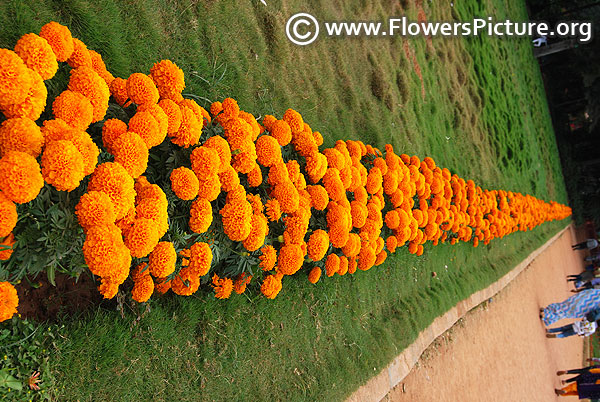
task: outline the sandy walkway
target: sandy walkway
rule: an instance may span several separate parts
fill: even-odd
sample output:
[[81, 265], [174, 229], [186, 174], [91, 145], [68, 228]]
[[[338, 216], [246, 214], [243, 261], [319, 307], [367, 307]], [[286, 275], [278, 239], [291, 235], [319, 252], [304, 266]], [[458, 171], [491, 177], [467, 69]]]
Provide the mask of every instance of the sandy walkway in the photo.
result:
[[[572, 252], [570, 246], [576, 242], [575, 231], [571, 229], [566, 231], [552, 246], [548, 248], [518, 277], [491, 301], [474, 310], [441, 337], [425, 352], [417, 365], [405, 379], [388, 394], [384, 400], [391, 401], [560, 401], [578, 400], [576, 397], [555, 397], [554, 388], [560, 386], [559, 378], [554, 374], [557, 370], [581, 367], [583, 343], [581, 338], [549, 339], [545, 337], [544, 327], [538, 316], [539, 307], [557, 301], [561, 301], [572, 294], [564, 276], [573, 273], [579, 273], [583, 268], [583, 252]], [[557, 324], [563, 325], [571, 321], [563, 320]]]

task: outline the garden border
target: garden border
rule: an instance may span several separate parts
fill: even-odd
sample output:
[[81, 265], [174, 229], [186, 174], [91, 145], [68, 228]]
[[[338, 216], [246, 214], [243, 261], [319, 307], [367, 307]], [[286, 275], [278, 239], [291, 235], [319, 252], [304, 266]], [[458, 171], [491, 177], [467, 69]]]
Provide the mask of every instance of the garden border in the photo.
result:
[[574, 224], [571, 222], [540, 247], [532, 252], [528, 257], [497, 281], [486, 288], [476, 292], [466, 299], [460, 301], [457, 305], [441, 316], [436, 318], [427, 328], [420, 332], [416, 340], [401, 353], [392, 360], [382, 371], [353, 393], [345, 402], [379, 402], [384, 399], [387, 394], [407, 376], [415, 365], [424, 351], [440, 336], [454, 325], [471, 310], [483, 302], [491, 298], [501, 291], [539, 256], [545, 249], [551, 245], [569, 229], [574, 230]]

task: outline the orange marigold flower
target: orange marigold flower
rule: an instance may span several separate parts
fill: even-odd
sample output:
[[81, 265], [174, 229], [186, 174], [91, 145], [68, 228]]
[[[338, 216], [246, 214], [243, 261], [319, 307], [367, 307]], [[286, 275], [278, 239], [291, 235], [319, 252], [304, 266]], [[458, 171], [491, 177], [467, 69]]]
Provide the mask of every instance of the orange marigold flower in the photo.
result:
[[103, 120], [108, 108], [108, 103], [110, 96], [110, 91], [105, 81], [90, 67], [84, 66], [71, 70], [71, 74], [68, 87], [69, 90], [80, 93], [89, 99], [93, 107], [93, 117], [92, 122], [95, 122]]
[[229, 118], [234, 118], [238, 117], [240, 109], [236, 100], [232, 98], [226, 98], [222, 103], [223, 111], [223, 115]]
[[339, 171], [334, 168], [328, 168], [323, 178], [323, 184], [326, 191], [329, 197], [330, 198], [335, 201], [340, 201], [346, 197], [346, 192], [342, 182], [339, 175]]
[[340, 257], [335, 254], [329, 254], [327, 257], [325, 264], [326, 272], [327, 277], [332, 277], [337, 271], [338, 273], [340, 262]]
[[127, 81], [118, 77], [111, 81], [109, 88], [110, 93], [114, 98], [117, 103], [123, 107], [129, 98], [127, 91]]
[[10, 319], [13, 315], [17, 313], [17, 308], [19, 300], [18, 297], [17, 292], [13, 285], [8, 282], [0, 282], [0, 322]]
[[193, 150], [190, 156], [190, 161], [194, 172], [200, 180], [204, 180], [218, 173], [220, 169], [220, 160], [218, 152], [212, 148], [204, 146], [200, 146]]
[[207, 199], [209, 201], [214, 201], [219, 195], [221, 191], [221, 185], [219, 177], [216, 173], [212, 175], [203, 180], [199, 180], [199, 188], [198, 197]]
[[181, 93], [185, 87], [184, 74], [180, 68], [170, 60], [162, 60], [159, 62], [154, 64], [150, 71], [150, 77], [155, 83], [161, 98], [172, 98]]
[[183, 167], [172, 170], [170, 177], [171, 187], [177, 197], [183, 200], [193, 200], [198, 195], [199, 187], [199, 180], [192, 170]]
[[93, 70], [102, 78], [109, 87], [115, 77], [106, 69], [106, 66], [100, 54], [94, 50], [88, 49], [90, 56]]
[[185, 296], [190, 296], [198, 290], [200, 284], [200, 280], [198, 276], [188, 275], [182, 275], [186, 270], [182, 269], [179, 275], [174, 278], [171, 282], [171, 288], [176, 295]]
[[283, 120], [288, 123], [293, 134], [298, 134], [304, 131], [304, 122], [301, 115], [296, 111], [292, 109], [289, 109], [284, 113]]
[[55, 117], [64, 121], [70, 126], [83, 130], [86, 130], [91, 123], [92, 122], [94, 110], [90, 100], [80, 93], [69, 90], [66, 90], [61, 93], [54, 101], [52, 106]]
[[272, 245], [262, 246], [261, 251], [262, 254], [258, 258], [262, 261], [258, 264], [264, 271], [268, 271], [274, 268], [277, 261], [277, 253], [275, 249]]
[[374, 194], [379, 192], [382, 187], [383, 181], [383, 177], [381, 171], [378, 167], [374, 167], [370, 169], [367, 179], [366, 189], [369, 194]]
[[98, 287], [98, 290], [100, 294], [102, 294], [104, 299], [111, 299], [115, 297], [118, 292], [119, 284], [110, 281], [106, 279], [102, 278], [101, 283]]
[[207, 124], [211, 122], [210, 116], [206, 110], [197, 104], [194, 100], [190, 99], [184, 99], [177, 104], [181, 107], [187, 107], [193, 111], [199, 123], [201, 123], [204, 128]]
[[323, 230], [317, 228], [311, 235], [307, 244], [307, 249], [309, 258], [314, 261], [318, 261], [322, 259], [325, 255], [329, 248], [329, 235]]
[[176, 133], [179, 129], [181, 124], [182, 118], [182, 112], [179, 106], [173, 101], [169, 99], [161, 99], [158, 104], [162, 109], [168, 118], [168, 122], [167, 133], [172, 134]]
[[110, 198], [115, 208], [115, 215], [116, 219], [120, 219], [124, 217], [131, 208], [134, 208], [135, 195], [134, 186], [134, 180], [120, 164], [113, 162], [107, 162], [96, 167], [95, 171], [91, 176], [88, 186], [88, 191], [100, 191], [106, 193]]
[[239, 185], [240, 185], [240, 182], [238, 174], [235, 170], [231, 165], [227, 165], [225, 170], [219, 174], [219, 178], [221, 183], [222, 189], [227, 192], [231, 191]]
[[127, 125], [122, 121], [118, 119], [107, 119], [102, 128], [102, 138], [103, 144], [107, 151], [112, 154], [114, 150], [112, 145], [117, 138], [121, 135], [127, 132]]
[[210, 113], [213, 117], [216, 116], [223, 111], [223, 107], [221, 102], [217, 101], [216, 101], [212, 103], [210, 107]]
[[79, 203], [75, 206], [75, 211], [80, 225], [85, 228], [98, 225], [107, 225], [115, 222], [115, 218], [114, 207], [109, 197], [105, 193], [97, 191], [91, 191], [81, 196]]
[[256, 158], [257, 158], [254, 146], [255, 145], [251, 144], [250, 148], [247, 150], [237, 154], [238, 155], [233, 156], [233, 160], [232, 167], [238, 172], [247, 174], [251, 171], [256, 167]]
[[261, 199], [259, 195], [248, 194], [247, 193], [246, 198], [251, 205], [253, 210], [253, 214], [262, 214], [264, 209], [264, 206]]
[[[273, 123], [277, 120], [274, 116], [270, 115], [266, 115], [263, 117], [263, 121], [262, 123], [266, 130], [271, 131]], [[290, 140], [291, 138], [291, 131], [290, 133]]]
[[239, 118], [243, 119], [244, 120], [251, 126], [252, 134], [252, 141], [256, 141], [260, 133], [260, 127], [258, 123], [253, 115], [244, 111], [240, 111], [239, 114]]
[[46, 130], [45, 141], [48, 143], [52, 141], [63, 140], [70, 141], [77, 149], [81, 153], [83, 160], [83, 171], [85, 176], [91, 174], [95, 169], [100, 151], [93, 141], [88, 133], [84, 131], [68, 127], [63, 130]]
[[137, 218], [132, 227], [125, 238], [125, 246], [129, 249], [132, 256], [133, 257], [139, 258], [147, 256], [156, 246], [159, 240], [159, 235], [157, 227], [152, 220], [144, 218]]
[[52, 49], [58, 61], [64, 62], [70, 57], [74, 50], [74, 45], [72, 35], [68, 28], [56, 22], [52, 21], [44, 25], [41, 29], [40, 36], [46, 40]]
[[22, 103], [26, 98], [33, 84], [33, 77], [22, 59], [13, 51], [6, 49], [0, 49], [0, 105], [3, 106], [13, 104]]
[[149, 257], [149, 268], [150, 274], [157, 278], [164, 278], [174, 273], [177, 256], [174, 246], [172, 242], [159, 242], [150, 254]]
[[256, 142], [256, 149], [257, 159], [260, 164], [264, 166], [269, 167], [276, 163], [282, 161], [281, 149], [279, 144], [275, 138], [267, 135], [262, 135]]
[[132, 299], [137, 302], [142, 303], [148, 301], [154, 291], [154, 282], [151, 276], [147, 275], [144, 275], [136, 281], [134, 281], [134, 286], [132, 290]]
[[123, 242], [119, 228], [113, 224], [107, 225], [98, 225], [89, 227], [86, 232], [86, 236], [83, 247], [83, 252], [86, 263], [93, 274], [99, 276], [109, 278], [111, 281], [119, 284], [123, 282], [129, 274], [129, 268], [131, 260], [129, 253]]
[[160, 294], [165, 294], [171, 287], [172, 281], [167, 281], [166, 278], [156, 278], [155, 283], [155, 291], [159, 293]]
[[347, 257], [343, 256], [340, 257], [340, 262], [339, 266], [338, 271], [337, 273], [341, 276], [345, 275], [348, 272], [349, 268], [349, 261]]
[[9, 260], [14, 250], [15, 238], [14, 240], [14, 235], [11, 231], [8, 236], [4, 237], [4, 239], [0, 242], [0, 261], [4, 261]]
[[268, 222], [263, 214], [254, 214], [251, 219], [251, 230], [248, 236], [243, 241], [243, 246], [249, 251], [254, 251], [262, 247], [265, 241], [265, 238], [268, 233]]
[[166, 136], [161, 133], [159, 124], [151, 113], [142, 111], [136, 113], [129, 121], [129, 131], [135, 132], [142, 138], [148, 149], [149, 149], [162, 143]]
[[268, 275], [261, 286], [261, 291], [266, 297], [270, 299], [274, 299], [282, 289], [282, 278], [277, 275]]
[[268, 129], [272, 137], [276, 139], [280, 146], [284, 146], [289, 144], [292, 138], [292, 134], [291, 129], [289, 125], [286, 121], [282, 120], [274, 120]]
[[9, 235], [12, 231], [16, 225], [18, 217], [16, 206], [13, 202], [4, 196], [2, 192], [0, 192], [0, 237], [4, 237]]
[[261, 168], [257, 165], [256, 164], [253, 170], [252, 170], [247, 174], [248, 184], [251, 187], [257, 187], [261, 185], [263, 181]]
[[299, 206], [299, 195], [298, 191], [293, 184], [289, 181], [285, 181], [276, 185], [274, 190], [273, 195], [278, 201], [280, 205], [282, 212], [287, 213], [295, 213]]
[[13, 118], [3, 121], [0, 127], [0, 157], [9, 151], [17, 151], [27, 153], [36, 158], [41, 153], [41, 149], [44, 142], [44, 137], [40, 129], [33, 120], [26, 118]]
[[130, 175], [134, 178], [136, 178], [144, 173], [147, 167], [149, 152], [144, 141], [139, 135], [134, 132], [127, 132], [120, 135], [112, 144], [113, 153], [115, 157], [114, 162], [121, 164]]
[[41, 160], [42, 175], [47, 183], [51, 184], [57, 189], [61, 191], [71, 191], [78, 187], [81, 181], [85, 177], [84, 168], [83, 157], [72, 142], [65, 140], [59, 140], [57, 141], [50, 141], [45, 147]]
[[269, 220], [273, 222], [279, 220], [281, 216], [281, 211], [279, 201], [276, 199], [269, 199], [265, 204], [266, 210], [266, 214]]
[[168, 215], [167, 210], [168, 204], [166, 201], [150, 198], [143, 198], [136, 204], [136, 217], [149, 219], [153, 221], [157, 229], [159, 238], [163, 236], [168, 230]]
[[78, 68], [83, 66], [92, 68], [92, 61], [91, 56], [88, 50], [86, 45], [80, 40], [76, 38], [73, 38], [73, 44], [74, 48], [72, 53], [68, 59], [67, 58], [67, 63], [73, 68]]
[[32, 78], [32, 85], [24, 101], [23, 102], [9, 105], [0, 106], [1, 110], [7, 118], [26, 117], [32, 120], [37, 120], [41, 115], [45, 108], [48, 92], [41, 76], [37, 72], [30, 70], [29, 73]]
[[387, 254], [385, 250], [381, 250], [377, 255], [376, 257], [375, 264], [373, 265], [377, 266], [381, 265], [386, 259], [387, 258]]
[[246, 287], [250, 282], [252, 278], [252, 275], [249, 275], [245, 273], [241, 273], [236, 279], [234, 283], [234, 290], [237, 294], [241, 294], [245, 292], [246, 288]]
[[313, 284], [316, 284], [319, 280], [321, 276], [321, 272], [322, 274], [321, 268], [318, 267], [314, 267], [310, 272], [308, 278], [309, 282]]
[[158, 102], [159, 98], [159, 93], [152, 79], [147, 75], [140, 73], [134, 73], [129, 76], [126, 84], [128, 97], [135, 103], [139, 105], [147, 103], [153, 104]]
[[233, 201], [226, 203], [224, 207], [220, 210], [225, 234], [233, 241], [244, 241], [248, 236], [252, 228], [251, 224], [252, 214], [252, 207], [246, 199], [238, 199]]
[[171, 142], [182, 147], [186, 148], [192, 145], [196, 145], [200, 138], [202, 130], [202, 124], [200, 123], [191, 109], [187, 107], [180, 107], [182, 115], [181, 123], [179, 129], [176, 133], [170, 134]]
[[396, 229], [400, 223], [400, 219], [397, 211], [396, 210], [392, 210], [388, 212], [387, 211], [385, 218], [385, 222], [388, 228], [392, 229]]
[[190, 209], [190, 217], [189, 224], [190, 230], [196, 233], [205, 233], [211, 225], [213, 220], [212, 207], [209, 201], [203, 198], [199, 198], [193, 202]]
[[216, 274], [214, 274], [212, 280], [212, 285], [214, 289], [215, 293], [215, 297], [219, 299], [225, 299], [229, 298], [233, 289], [233, 281], [229, 278], [221, 278]]
[[218, 153], [220, 160], [219, 173], [223, 173], [228, 167], [231, 163], [231, 151], [228, 143], [223, 137], [219, 136], [213, 136], [206, 140], [203, 145], [205, 147], [214, 149]]
[[8, 151], [0, 160], [0, 189], [8, 199], [16, 203], [26, 203], [36, 198], [44, 184], [44, 180], [40, 171], [40, 167], [35, 158], [28, 154], [16, 151]]
[[388, 250], [390, 253], [394, 253], [397, 247], [398, 243], [397, 237], [392, 235], [393, 236], [389, 236], [386, 241], [386, 246]]
[[201, 242], [195, 242], [190, 248], [190, 257], [189, 268], [195, 275], [202, 276], [206, 275], [209, 271], [211, 267], [212, 261], [213, 256], [210, 247], [207, 243]]
[[149, 103], [138, 106], [137, 112], [148, 112], [153, 115], [158, 124], [159, 128], [160, 137], [164, 140], [166, 137], [168, 130], [169, 118], [163, 110], [158, 104], [152, 104]]
[[363, 242], [359, 255], [358, 264], [358, 269], [365, 271], [370, 269], [374, 265], [376, 261], [376, 257], [375, 250], [370, 246]]
[[312, 202], [312, 206], [316, 209], [322, 211], [326, 208], [329, 202], [329, 197], [327, 191], [323, 186], [317, 185], [307, 186], [306, 190], [307, 190], [311, 197]]
[[277, 266], [277, 270], [285, 275], [292, 275], [296, 273], [302, 266], [304, 259], [304, 254], [300, 245], [296, 244], [287, 244], [280, 248]]

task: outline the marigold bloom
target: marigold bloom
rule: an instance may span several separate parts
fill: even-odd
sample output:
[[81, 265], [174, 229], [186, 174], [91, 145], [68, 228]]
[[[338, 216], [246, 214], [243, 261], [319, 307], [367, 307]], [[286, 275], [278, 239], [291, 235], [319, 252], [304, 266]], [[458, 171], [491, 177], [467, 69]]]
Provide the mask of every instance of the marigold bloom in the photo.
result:
[[265, 203], [266, 213], [266, 214], [269, 220], [273, 222], [279, 220], [281, 216], [281, 211], [279, 201], [276, 200], [278, 199], [270, 199]]
[[137, 112], [129, 121], [129, 130], [138, 134], [144, 141], [148, 149], [149, 149], [162, 143], [166, 136], [161, 134], [159, 124], [151, 113], [141, 111], [143, 112]]
[[304, 259], [304, 254], [299, 244], [287, 244], [280, 248], [277, 265], [277, 270], [285, 275], [292, 275], [296, 273], [302, 266]]
[[115, 151], [114, 150], [112, 145], [117, 138], [121, 135], [127, 132], [127, 125], [122, 121], [118, 119], [107, 119], [102, 128], [102, 139], [104, 148], [111, 154]]
[[129, 249], [132, 256], [133, 257], [139, 258], [147, 256], [156, 246], [159, 240], [159, 234], [155, 224], [152, 220], [144, 218], [137, 218], [132, 227], [125, 238], [125, 246]]
[[212, 207], [209, 201], [203, 198], [199, 198], [193, 202], [190, 209], [190, 215], [189, 226], [190, 230], [196, 233], [205, 233], [208, 229], [212, 223], [213, 219]]
[[15, 226], [17, 222], [18, 216], [15, 204], [10, 200], [4, 196], [2, 192], [0, 192], [0, 237], [6, 237], [11, 233]]
[[152, 79], [147, 75], [140, 73], [132, 73], [127, 80], [126, 84], [128, 97], [135, 103], [139, 105], [147, 103], [153, 104], [158, 102], [159, 98], [159, 93]]
[[223, 226], [225, 234], [233, 241], [242, 241], [246, 239], [250, 233], [251, 230], [252, 208], [246, 199], [240, 199], [225, 204], [225, 205], [220, 211], [222, 218]]
[[187, 107], [180, 107], [182, 115], [181, 123], [179, 129], [176, 133], [170, 134], [171, 142], [182, 147], [186, 148], [192, 145], [196, 145], [199, 141], [202, 129], [202, 124], [200, 123], [191, 109]]
[[327, 191], [323, 186], [317, 185], [307, 186], [306, 189], [310, 195], [312, 202], [312, 206], [316, 209], [322, 211], [326, 208], [329, 202], [329, 197]]
[[135, 195], [134, 186], [134, 182], [132, 178], [120, 164], [113, 162], [108, 162], [97, 166], [91, 177], [88, 186], [88, 191], [100, 191], [106, 193], [110, 198], [115, 208], [115, 215], [116, 219], [120, 219], [125, 216], [130, 209], [134, 207]]
[[31, 155], [35, 158], [41, 153], [41, 149], [44, 142], [44, 137], [40, 129], [33, 120], [26, 118], [10, 118], [1, 123], [0, 130], [0, 157], [9, 151], [17, 151], [27, 153]]
[[87, 132], [68, 127], [68, 128], [61, 130], [45, 130], [45, 139], [46, 143], [54, 141], [63, 140], [70, 141], [77, 149], [81, 153], [83, 160], [83, 171], [85, 176], [91, 174], [95, 169], [100, 151]]
[[276, 139], [280, 146], [284, 146], [289, 144], [292, 138], [292, 134], [291, 129], [287, 122], [283, 120], [275, 120], [268, 129], [272, 137]]
[[264, 271], [268, 271], [274, 268], [277, 261], [277, 253], [275, 249], [272, 245], [262, 246], [261, 250], [262, 254], [258, 258], [262, 261], [259, 265]]
[[340, 262], [340, 257], [335, 254], [329, 254], [327, 257], [325, 265], [326, 270], [326, 274], [328, 277], [332, 277], [337, 271], [338, 273]]
[[263, 246], [266, 237], [268, 233], [268, 222], [263, 214], [254, 214], [251, 219], [251, 230], [248, 236], [243, 241], [243, 246], [249, 251], [254, 251], [258, 249]]
[[171, 282], [173, 281], [167, 281], [166, 278], [156, 278], [155, 283], [155, 291], [159, 293], [160, 294], [165, 294], [170, 288], [171, 290]]
[[32, 85], [24, 101], [23, 102], [9, 105], [0, 106], [1, 110], [7, 118], [25, 117], [36, 121], [41, 115], [45, 108], [48, 92], [41, 76], [37, 72], [30, 70], [29, 72], [32, 78]]
[[377, 256], [374, 249], [367, 244], [363, 243], [359, 254], [358, 265], [358, 269], [364, 271], [368, 270], [375, 264]]
[[252, 275], [249, 275], [245, 273], [241, 273], [236, 279], [234, 283], [234, 290], [237, 294], [241, 294], [245, 292], [246, 288], [246, 287], [250, 282], [252, 278]]
[[289, 125], [293, 134], [297, 134], [304, 131], [304, 122], [301, 115], [296, 111], [292, 109], [288, 109], [284, 114], [283, 118]]
[[176, 295], [185, 296], [190, 296], [198, 290], [200, 284], [200, 280], [198, 276], [190, 276], [184, 277], [181, 273], [185, 271], [182, 269], [179, 275], [174, 278], [171, 282], [171, 288]]
[[110, 93], [114, 98], [117, 103], [123, 107], [129, 98], [127, 91], [127, 81], [118, 77], [111, 81], [109, 88]]
[[214, 274], [212, 280], [212, 284], [215, 293], [215, 297], [219, 299], [225, 299], [229, 298], [233, 289], [233, 281], [229, 278], [221, 278], [216, 274]]
[[8, 199], [16, 203], [26, 203], [36, 198], [44, 184], [44, 180], [40, 171], [40, 167], [35, 158], [28, 154], [16, 151], [7, 151], [0, 160], [0, 189]]
[[118, 137], [112, 144], [113, 153], [115, 157], [114, 162], [121, 164], [130, 175], [134, 178], [136, 178], [144, 173], [147, 167], [149, 152], [144, 141], [139, 135], [134, 132], [126, 132]]
[[309, 258], [314, 261], [318, 261], [322, 259], [325, 255], [328, 250], [330, 242], [329, 241], [329, 235], [323, 230], [317, 228], [311, 235], [307, 244], [307, 249]]
[[261, 185], [263, 181], [262, 172], [260, 166], [257, 164], [247, 175], [248, 183], [249, 187], [255, 188]]
[[83, 157], [72, 142], [65, 140], [60, 140], [56, 141], [51, 141], [46, 145], [41, 160], [42, 175], [45, 181], [52, 185], [57, 189], [61, 191], [71, 191], [78, 187], [82, 179], [85, 178]]
[[317, 267], [314, 267], [310, 272], [308, 278], [309, 282], [313, 284], [316, 284], [319, 280], [321, 276], [322, 273], [321, 268]]
[[168, 214], [167, 212], [168, 202], [151, 198], [143, 198], [136, 204], [136, 218], [144, 218], [152, 220], [158, 232], [158, 238], [162, 237], [168, 230]]
[[109, 197], [105, 193], [97, 191], [91, 191], [81, 196], [78, 204], [76, 205], [75, 210], [79, 223], [84, 228], [100, 225], [106, 225], [114, 223], [115, 219], [114, 207]]
[[144, 275], [134, 282], [134, 286], [132, 290], [132, 299], [137, 302], [142, 303], [148, 301], [154, 291], [154, 282], [151, 276], [147, 275]]
[[339, 201], [346, 197], [346, 192], [342, 182], [339, 175], [339, 171], [334, 168], [328, 168], [323, 178], [323, 184], [326, 191], [329, 197], [330, 198], [335, 201]]
[[88, 49], [89, 54], [91, 58], [92, 68], [105, 82], [110, 89], [110, 85], [115, 78], [106, 68], [106, 66], [100, 54], [94, 50]]
[[52, 106], [55, 117], [66, 122], [69, 126], [83, 130], [86, 130], [93, 120], [93, 116], [94, 110], [90, 100], [80, 93], [69, 90], [66, 90], [61, 93], [54, 101]]
[[118, 227], [113, 224], [111, 225], [98, 225], [89, 227], [86, 232], [86, 237], [83, 247], [83, 252], [86, 263], [93, 274], [102, 277], [108, 278], [113, 282], [120, 284], [125, 280], [129, 273], [131, 258], [128, 249], [124, 246], [120, 231]]
[[181, 107], [187, 107], [193, 111], [198, 121], [202, 126], [202, 127], [206, 127], [211, 121], [210, 116], [206, 110], [197, 104], [194, 100], [190, 99], [184, 99], [177, 104]]
[[177, 197], [183, 200], [193, 200], [198, 195], [199, 187], [199, 180], [192, 170], [183, 167], [172, 170], [170, 177], [171, 187]]
[[150, 274], [157, 278], [164, 278], [174, 273], [177, 256], [173, 243], [164, 241], [158, 243], [149, 256], [149, 263], [148, 263]]
[[283, 181], [285, 182], [276, 185], [274, 190], [273, 195], [279, 202], [282, 212], [287, 213], [294, 213], [298, 209], [299, 205], [299, 195], [297, 190], [293, 184], [289, 181]]
[[78, 68], [71, 70], [68, 88], [69, 90], [80, 93], [89, 99], [93, 107], [93, 117], [92, 122], [103, 120], [108, 108], [108, 103], [110, 96], [110, 91], [105, 81], [90, 67], [83, 66]]
[[115, 297], [118, 292], [119, 284], [110, 281], [106, 279], [102, 278], [101, 283], [98, 287], [98, 290], [100, 294], [102, 294], [104, 299], [111, 299]]
[[219, 136], [213, 136], [206, 140], [203, 145], [205, 147], [214, 149], [220, 157], [219, 173], [223, 173], [231, 164], [231, 152], [230, 147], [227, 141], [223, 137]]
[[173, 101], [169, 99], [161, 99], [158, 104], [162, 109], [168, 118], [168, 122], [167, 133], [172, 134], [176, 133], [179, 129], [181, 124], [182, 118], [182, 112], [179, 106]]
[[190, 156], [190, 161], [194, 172], [200, 180], [204, 180], [218, 173], [220, 169], [220, 160], [218, 152], [215, 149], [204, 146], [200, 146], [193, 150]]
[[40, 36], [46, 40], [52, 49], [56, 56], [56, 59], [63, 62], [67, 60], [71, 55], [74, 49], [73, 39], [68, 28], [56, 22], [52, 21], [44, 25], [41, 29]]
[[227, 98], [222, 101], [223, 114], [229, 118], [234, 118], [238, 117], [240, 109], [236, 100], [232, 98]]
[[256, 142], [256, 149], [257, 159], [260, 164], [266, 167], [270, 167], [277, 162], [282, 162], [281, 150], [280, 146], [275, 138], [271, 137], [272, 136], [262, 135]]
[[213, 256], [210, 247], [207, 243], [201, 242], [195, 242], [190, 248], [190, 257], [189, 268], [195, 275], [202, 276], [206, 275], [209, 271], [211, 267], [212, 261]]
[[18, 297], [17, 292], [13, 285], [8, 282], [0, 282], [0, 322], [10, 319], [17, 312], [17, 308], [19, 300]]
[[216, 174], [209, 176], [203, 180], [199, 180], [199, 186], [198, 197], [207, 199], [209, 201], [214, 201], [219, 195], [221, 191], [221, 185], [219, 176]]
[[14, 246], [15, 242], [14, 234], [11, 232], [8, 236], [4, 237], [4, 239], [0, 242], [0, 246], [4, 246], [5, 247], [0, 247], [0, 261], [4, 261], [9, 260], [14, 250]]
[[268, 275], [261, 286], [261, 291], [266, 297], [270, 299], [274, 299], [282, 289], [282, 278], [277, 275]]
[[153, 104], [147, 103], [139, 106], [138, 105], [137, 112], [146, 112], [150, 113], [154, 117], [158, 124], [159, 128], [159, 134], [163, 141], [166, 137], [168, 130], [169, 118], [163, 110], [158, 104]]
[[184, 74], [180, 68], [170, 60], [162, 60], [159, 62], [154, 64], [150, 71], [150, 78], [153, 80], [157, 87], [161, 98], [166, 98], [171, 99], [176, 95], [181, 93], [185, 87]]

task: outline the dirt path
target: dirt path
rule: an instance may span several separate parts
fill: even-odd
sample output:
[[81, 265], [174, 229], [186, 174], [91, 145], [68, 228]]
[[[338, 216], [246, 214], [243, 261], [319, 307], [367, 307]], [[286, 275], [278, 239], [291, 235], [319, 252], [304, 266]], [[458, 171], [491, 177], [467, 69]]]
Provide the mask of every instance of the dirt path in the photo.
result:
[[[572, 294], [564, 276], [582, 271], [584, 252], [572, 252], [570, 245], [576, 242], [576, 232], [572, 229], [566, 231], [553, 245], [549, 247], [524, 271], [490, 302], [485, 303], [468, 314], [429, 347], [409, 375], [383, 399], [389, 401], [559, 401], [579, 400], [575, 397], [555, 397], [554, 388], [560, 386], [560, 379], [554, 374], [557, 370], [581, 367], [582, 362], [583, 344], [582, 338], [550, 339], [546, 338], [543, 324], [538, 317], [538, 308], [552, 302], [561, 301]], [[557, 323], [561, 325], [571, 322], [565, 320]]]

